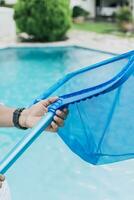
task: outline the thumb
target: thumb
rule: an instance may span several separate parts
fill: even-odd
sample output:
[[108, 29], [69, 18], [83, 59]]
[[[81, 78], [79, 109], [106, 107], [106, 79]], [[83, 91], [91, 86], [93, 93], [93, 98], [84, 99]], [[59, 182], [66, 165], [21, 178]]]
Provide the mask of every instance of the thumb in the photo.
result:
[[58, 97], [51, 97], [51, 98], [43, 100], [41, 102], [43, 106], [47, 107], [53, 103], [58, 100]]

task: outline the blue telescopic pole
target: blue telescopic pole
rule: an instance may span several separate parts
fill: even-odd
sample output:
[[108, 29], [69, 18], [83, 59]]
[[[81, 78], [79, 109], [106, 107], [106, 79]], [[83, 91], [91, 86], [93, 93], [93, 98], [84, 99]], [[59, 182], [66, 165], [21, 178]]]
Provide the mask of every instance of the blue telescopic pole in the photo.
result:
[[32, 131], [21, 140], [4, 159], [1, 163], [0, 166], [0, 173], [2, 174], [6, 173], [6, 172], [16, 161], [23, 153], [34, 141], [37, 137], [39, 137], [40, 134], [48, 127], [52, 120], [54, 115], [54, 112], [48, 112], [37, 125], [36, 127], [32, 129]]

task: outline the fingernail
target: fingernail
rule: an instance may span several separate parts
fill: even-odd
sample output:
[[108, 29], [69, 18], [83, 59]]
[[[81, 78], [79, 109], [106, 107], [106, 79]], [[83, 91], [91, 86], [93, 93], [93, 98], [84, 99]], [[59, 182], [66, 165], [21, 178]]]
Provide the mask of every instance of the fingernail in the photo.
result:
[[57, 115], [60, 115], [61, 113], [60, 109], [59, 111], [58, 109], [56, 112]]

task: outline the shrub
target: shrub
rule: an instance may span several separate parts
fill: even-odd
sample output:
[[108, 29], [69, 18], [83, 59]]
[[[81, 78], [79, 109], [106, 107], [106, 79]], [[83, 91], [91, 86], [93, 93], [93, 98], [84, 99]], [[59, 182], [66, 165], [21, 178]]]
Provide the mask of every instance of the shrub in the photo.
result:
[[117, 21], [120, 23], [125, 22], [132, 22], [132, 13], [129, 7], [127, 6], [123, 6], [125, 7], [120, 8], [116, 14]]
[[39, 41], [54, 41], [63, 39], [67, 31], [70, 27], [71, 21], [71, 17], [70, 4], [69, 0], [18, 0], [17, 4], [15, 6], [15, 11], [14, 18], [16, 22], [17, 28], [22, 32], [24, 32], [31, 36], [33, 36], [34, 40]]
[[0, 0], [0, 6], [4, 6], [5, 4], [5, 0]]
[[72, 17], [74, 18], [81, 17], [79, 16], [87, 17], [89, 14], [89, 12], [78, 6], [74, 6], [73, 11]]
[[127, 32], [133, 32], [134, 28], [133, 23], [133, 18], [132, 13], [129, 7], [127, 6], [123, 6], [125, 7], [120, 8], [118, 12], [116, 14], [117, 21], [120, 29], [122, 30], [120, 31]]

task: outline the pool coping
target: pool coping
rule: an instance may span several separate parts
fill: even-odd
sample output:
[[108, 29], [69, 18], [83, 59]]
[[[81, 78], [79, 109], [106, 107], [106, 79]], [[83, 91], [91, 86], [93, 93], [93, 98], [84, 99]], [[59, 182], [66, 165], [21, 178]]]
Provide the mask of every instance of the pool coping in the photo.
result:
[[57, 47], [62, 48], [71, 47], [85, 49], [85, 50], [89, 50], [102, 53], [107, 54], [109, 54], [114, 56], [119, 55], [119, 54], [112, 52], [102, 50], [94, 48], [92, 48], [82, 45], [71, 44], [59, 43], [61, 44], [57, 43], [48, 43], [50, 44], [46, 43], [48, 44], [36, 43], [22, 43], [20, 44], [16, 44], [4, 45], [0, 45], [0, 50], [10, 49], [23, 48], [49, 48], [47, 47], [52, 48], [59, 48]]

